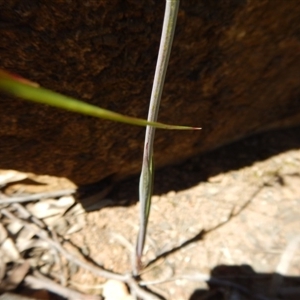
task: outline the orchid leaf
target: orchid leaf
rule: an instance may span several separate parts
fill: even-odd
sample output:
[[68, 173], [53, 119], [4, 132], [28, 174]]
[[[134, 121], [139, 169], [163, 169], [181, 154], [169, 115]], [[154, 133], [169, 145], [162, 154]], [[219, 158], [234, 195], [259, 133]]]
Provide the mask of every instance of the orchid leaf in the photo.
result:
[[[153, 161], [153, 153], [155, 132], [155, 128], [147, 126], [145, 135], [143, 159], [142, 168], [140, 177], [139, 190], [140, 212], [140, 226], [136, 246], [134, 275], [138, 275], [142, 268], [142, 256], [147, 232], [147, 228], [151, 206], [151, 201], [154, 178]], [[166, 5], [162, 31], [158, 56], [155, 72], [150, 101], [147, 120], [152, 122], [157, 120], [162, 93], [171, 50], [178, 12], [179, 0], [166, 0]]]
[[[140, 207], [140, 226], [136, 246], [135, 258], [133, 271], [136, 276], [139, 274], [142, 268], [142, 260], [143, 250], [145, 242], [147, 230], [147, 226], [151, 207], [151, 201], [154, 177], [153, 154], [153, 149], [155, 132], [155, 128], [147, 125], [144, 146], [142, 169], [140, 177], [139, 193]], [[148, 122], [156, 122], [158, 114], [163, 88], [173, 40], [176, 24], [179, 4], [179, 0], [166, 0], [166, 5], [161, 38], [153, 85], [152, 90], [148, 116]], [[201, 128], [193, 128], [197, 130]]]
[[183, 126], [169, 125], [161, 123], [149, 121], [137, 118], [127, 116], [104, 109], [73, 98], [52, 91], [41, 87], [37, 84], [21, 77], [14, 75], [0, 69], [0, 90], [10, 95], [18, 97], [23, 99], [48, 105], [74, 112], [109, 120], [119, 122], [140, 126], [152, 126], [157, 128], [175, 130], [190, 130], [197, 129], [191, 127]]

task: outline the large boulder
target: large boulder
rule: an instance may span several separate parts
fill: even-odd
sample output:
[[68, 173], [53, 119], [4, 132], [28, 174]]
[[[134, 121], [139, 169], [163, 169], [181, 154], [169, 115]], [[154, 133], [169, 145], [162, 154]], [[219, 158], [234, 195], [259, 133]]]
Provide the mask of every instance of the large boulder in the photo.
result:
[[[155, 143], [155, 162], [158, 167], [176, 162], [261, 131], [300, 124], [300, 4], [296, 1], [270, 0], [251, 1], [241, 0], [190, 1], [180, 3], [177, 27], [159, 117], [162, 122], [204, 127], [201, 132], [182, 132], [158, 130]], [[107, 109], [133, 116], [146, 118], [161, 32], [165, 1], [130, 0], [67, 1], [57, 0], [0, 0], [0, 68], [17, 73], [50, 89], [79, 98]], [[11, 98], [1, 95], [0, 104], [0, 167], [68, 177], [79, 184], [94, 183], [112, 175], [119, 179], [140, 172], [144, 134], [144, 128], [113, 123]]]

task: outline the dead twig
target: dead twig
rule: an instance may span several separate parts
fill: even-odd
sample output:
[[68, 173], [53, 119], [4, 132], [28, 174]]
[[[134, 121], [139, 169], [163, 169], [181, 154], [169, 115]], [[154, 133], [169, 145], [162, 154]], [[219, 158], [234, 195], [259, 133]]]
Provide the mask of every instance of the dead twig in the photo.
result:
[[64, 196], [72, 194], [73, 194], [77, 191], [74, 189], [65, 189], [67, 190], [62, 190], [51, 192], [39, 193], [31, 195], [20, 196], [14, 197], [9, 197], [1, 199], [0, 200], [0, 204], [1, 204], [22, 203], [31, 201], [35, 201], [46, 198], [55, 198]]
[[[51, 234], [53, 239], [57, 242], [58, 242], [58, 238], [56, 233], [53, 229], [47, 228], [46, 224], [38, 218], [36, 217], [22, 205], [19, 203], [15, 203], [11, 205], [19, 212], [21, 217], [25, 219], [28, 219], [34, 223], [39, 227], [43, 229], [48, 229], [48, 230]], [[63, 270], [63, 265], [61, 259], [61, 258], [57, 249], [54, 249], [56, 262], [60, 265], [60, 269]], [[64, 275], [64, 272], [60, 272], [60, 281], [63, 286], [66, 286], [67, 281]]]
[[[68, 260], [76, 264], [80, 267], [93, 273], [98, 276], [108, 279], [112, 279], [126, 283], [129, 287], [132, 293], [133, 293], [138, 297], [145, 300], [158, 300], [161, 299], [149, 292], [143, 289], [139, 284], [139, 279], [134, 277], [130, 274], [120, 274], [109, 271], [99, 266], [94, 265], [88, 262], [84, 261], [83, 262], [84, 258], [80, 259], [74, 255], [65, 250], [59, 242], [54, 240], [50, 237], [48, 232], [44, 229], [40, 228], [36, 225], [22, 219], [19, 219], [6, 209], [2, 208], [2, 213], [8, 218], [14, 221], [20, 222], [25, 227], [29, 230], [34, 232], [36, 236], [45, 241], [52, 247], [65, 257]], [[35, 280], [31, 278], [30, 280]], [[77, 299], [76, 297], [72, 299]]]
[[39, 273], [35, 272], [34, 273], [35, 276], [29, 275], [24, 278], [25, 282], [27, 286], [32, 287], [44, 288], [45, 289], [61, 296], [68, 299], [89, 300], [98, 300], [102, 299], [98, 296], [94, 295], [86, 295], [78, 292], [67, 287], [65, 287], [55, 282]]

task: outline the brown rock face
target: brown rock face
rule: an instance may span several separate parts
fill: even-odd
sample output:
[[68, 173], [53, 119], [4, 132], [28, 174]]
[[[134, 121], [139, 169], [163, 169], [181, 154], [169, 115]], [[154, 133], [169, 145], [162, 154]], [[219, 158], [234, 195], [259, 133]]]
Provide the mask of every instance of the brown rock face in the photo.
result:
[[[182, 0], [180, 6], [176, 32], [159, 117], [162, 122], [203, 127], [202, 132], [157, 131], [155, 151], [156, 166], [166, 165], [264, 130], [300, 124], [300, 3], [296, 1], [268, 0], [253, 1], [239, 0]], [[50, 89], [79, 98], [107, 109], [134, 116], [146, 118], [161, 31], [165, 1], [159, 0], [102, 0], [92, 1], [0, 0], [0, 67], [19, 74]], [[0, 167], [68, 177], [79, 184], [93, 183], [114, 174], [121, 178], [140, 172], [144, 134], [144, 129], [91, 118], [0, 95]]]

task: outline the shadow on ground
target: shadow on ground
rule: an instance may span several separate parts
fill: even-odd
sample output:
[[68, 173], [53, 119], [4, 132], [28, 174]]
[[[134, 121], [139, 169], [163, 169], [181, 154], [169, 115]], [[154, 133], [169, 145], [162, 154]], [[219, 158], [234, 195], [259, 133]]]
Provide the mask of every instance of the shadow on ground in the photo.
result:
[[249, 265], [233, 266], [220, 265], [211, 270], [211, 278], [208, 282], [209, 290], [199, 289], [195, 290], [188, 300], [226, 300], [230, 299], [247, 300], [251, 299], [264, 300], [273, 300], [277, 299], [292, 300], [296, 300], [300, 299], [300, 277], [283, 276], [277, 273], [256, 273]]
[[[226, 172], [239, 169], [244, 167], [249, 166], [258, 161], [262, 161], [280, 153], [290, 150], [300, 148], [300, 127], [274, 131], [253, 136], [248, 138], [223, 147], [209, 153], [198, 156], [190, 159], [184, 163], [164, 168], [156, 172], [155, 176], [154, 195], [160, 195], [172, 191], [176, 192], [187, 189], [198, 184], [200, 181], [205, 181], [210, 177]], [[114, 205], [120, 205], [137, 203], [138, 195], [138, 177], [136, 177], [125, 181], [114, 187], [112, 192], [108, 196]], [[96, 191], [103, 189], [103, 185], [106, 186], [109, 182], [104, 182], [100, 187], [96, 185]], [[100, 209], [96, 205], [95, 209]], [[81, 201], [85, 207], [84, 201]]]

